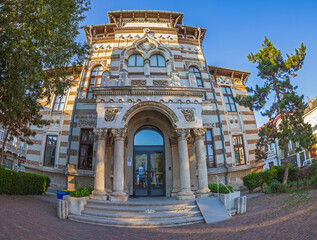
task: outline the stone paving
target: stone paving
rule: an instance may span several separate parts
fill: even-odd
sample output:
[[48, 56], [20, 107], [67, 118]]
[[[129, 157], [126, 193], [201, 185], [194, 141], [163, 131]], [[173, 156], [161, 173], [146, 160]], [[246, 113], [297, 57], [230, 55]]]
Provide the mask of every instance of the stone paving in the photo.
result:
[[226, 239], [230, 240], [239, 239], [280, 239], [309, 240], [317, 239], [317, 190], [313, 190], [306, 192], [302, 192], [283, 194], [262, 195], [248, 199], [247, 213], [243, 215], [235, 216], [230, 220], [210, 225], [202, 224], [197, 224], [172, 228], [135, 229], [108, 227], [79, 223], [67, 220], [59, 220], [56, 216], [56, 201], [54, 196], [18, 196], [0, 195], [0, 239], [108, 239], [136, 239], [140, 240], [147, 239], [218, 239]]

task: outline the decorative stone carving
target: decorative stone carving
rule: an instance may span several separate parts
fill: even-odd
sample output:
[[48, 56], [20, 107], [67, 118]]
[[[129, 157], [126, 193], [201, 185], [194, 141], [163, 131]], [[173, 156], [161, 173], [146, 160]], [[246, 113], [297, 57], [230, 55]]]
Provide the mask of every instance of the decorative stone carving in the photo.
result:
[[179, 73], [178, 72], [174, 72], [170, 75], [172, 75], [172, 85], [175, 86], [181, 86], [181, 80], [179, 76]]
[[107, 66], [107, 61], [105, 60], [92, 60], [89, 65], [89, 68], [91, 68], [96, 65], [102, 65], [105, 69]]
[[79, 119], [77, 120], [78, 124], [78, 127], [96, 127], [96, 126], [97, 115], [95, 114], [78, 114], [77, 116], [76, 114], [76, 119]]
[[196, 139], [203, 140], [206, 132], [206, 129], [204, 128], [194, 128], [193, 130], [194, 136], [195, 134]]
[[188, 128], [177, 128], [179, 129], [175, 129], [176, 135], [179, 141], [180, 140], [184, 140], [188, 138], [190, 134], [190, 129]]
[[182, 112], [184, 116], [186, 121], [189, 122], [193, 122], [195, 121], [195, 117], [194, 110], [192, 109], [182, 109], [181, 112]]
[[107, 108], [109, 109], [105, 109], [105, 121], [110, 122], [114, 121], [115, 117], [117, 114], [119, 110], [120, 109], [114, 108]]
[[153, 86], [168, 86], [168, 81], [166, 80], [153, 80]]
[[200, 62], [190, 61], [184, 61], [185, 65], [185, 67], [188, 71], [189, 67], [194, 67], [192, 66], [196, 67], [201, 71], [203, 69]]
[[215, 128], [216, 126], [216, 124], [214, 123], [203, 123], [203, 127], [208, 128]]
[[231, 85], [232, 83], [230, 79], [230, 78], [223, 76], [217, 76], [217, 83], [220, 85], [226, 84], [227, 85]]
[[176, 114], [168, 107], [161, 103], [157, 102], [150, 101], [146, 101], [137, 104], [133, 106], [128, 110], [127, 110], [122, 119], [122, 120], [126, 122], [129, 117], [133, 114], [133, 112], [140, 108], [149, 106], [155, 108], [153, 109], [158, 108], [164, 112], [165, 112], [167, 116], [171, 121], [173, 123], [175, 123], [179, 121], [179, 120]]
[[151, 50], [155, 49], [156, 47], [156, 45], [152, 43], [148, 42], [144, 42], [138, 46], [139, 49], [147, 53]]
[[128, 78], [128, 71], [124, 69], [122, 69], [121, 71], [120, 69], [119, 76], [120, 82], [120, 86], [127, 86], [128, 84], [127, 80], [128, 82], [127, 76]]
[[146, 80], [131, 80], [131, 85], [134, 86], [146, 86]]
[[189, 86], [192, 87], [199, 87], [197, 86], [197, 82], [196, 78], [195, 73], [191, 72], [188, 73]]
[[104, 140], [106, 139], [107, 129], [105, 128], [95, 128], [93, 131], [93, 132], [95, 136], [96, 140]]
[[243, 83], [241, 79], [239, 78], [234, 78], [233, 81], [233, 83], [239, 85], [243, 85]]
[[111, 129], [111, 132], [113, 136], [115, 141], [124, 141], [124, 139], [127, 133], [127, 129], [125, 128], [115, 128]]

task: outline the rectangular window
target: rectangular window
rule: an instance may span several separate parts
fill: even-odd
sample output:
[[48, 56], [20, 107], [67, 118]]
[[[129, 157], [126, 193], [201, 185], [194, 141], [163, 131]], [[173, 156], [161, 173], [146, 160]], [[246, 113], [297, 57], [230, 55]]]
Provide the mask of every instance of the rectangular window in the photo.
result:
[[64, 96], [56, 96], [55, 99], [53, 109], [53, 111], [62, 111], [64, 107], [66, 96], [66, 94], [62, 95]]
[[3, 130], [0, 130], [0, 140], [3, 140], [4, 134]]
[[227, 111], [231, 112], [235, 112], [237, 111], [236, 108], [235, 104], [232, 98], [233, 95], [230, 87], [223, 86], [221, 87], [223, 95], [225, 102], [227, 110]]
[[204, 139], [205, 149], [206, 156], [207, 166], [211, 168], [211, 167], [215, 167], [215, 163], [214, 146], [213, 137], [212, 133], [212, 129], [207, 129]]
[[93, 129], [81, 129], [80, 145], [79, 154], [79, 164], [78, 168], [83, 169], [92, 169], [93, 148], [94, 143], [93, 134]]
[[244, 148], [242, 135], [237, 135], [239, 136], [232, 136], [233, 140], [234, 149], [235, 157], [236, 164], [244, 164], [246, 163], [245, 158]]
[[48, 135], [46, 138], [45, 152], [44, 157], [44, 165], [47, 166], [54, 166], [55, 164], [56, 152], [57, 140], [57, 136], [52, 135]]

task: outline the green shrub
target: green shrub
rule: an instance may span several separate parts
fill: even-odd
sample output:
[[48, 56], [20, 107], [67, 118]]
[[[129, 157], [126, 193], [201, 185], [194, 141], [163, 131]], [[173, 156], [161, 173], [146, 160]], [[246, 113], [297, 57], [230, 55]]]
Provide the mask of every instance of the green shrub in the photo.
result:
[[[229, 185], [226, 185], [226, 186], [222, 184], [219, 184], [219, 193], [223, 193], [225, 194], [229, 193], [228, 189], [231, 191], [229, 192], [233, 192], [233, 186]], [[211, 192], [217, 193], [218, 191], [218, 185], [216, 184], [209, 184], [208, 187], [209, 188]]]
[[277, 177], [278, 172], [276, 169], [272, 168], [263, 172], [258, 172], [260, 173], [253, 172], [243, 177], [244, 186], [252, 193], [255, 188], [260, 187], [261, 189], [265, 186], [263, 185], [268, 185], [272, 183]]
[[310, 167], [312, 171], [312, 175], [316, 177], [317, 179], [317, 161], [315, 158], [314, 160], [313, 158], [312, 163]]
[[0, 167], [0, 194], [23, 195], [40, 194], [44, 194], [47, 190], [50, 184], [50, 179], [48, 176], [37, 174], [28, 173], [20, 172], [16, 172], [12, 170], [8, 170]]
[[81, 187], [75, 190], [76, 191], [71, 191], [70, 194], [71, 197], [82, 197], [89, 196], [93, 190], [94, 189], [89, 187], [87, 188]]
[[287, 185], [284, 185], [284, 184], [280, 182], [275, 180], [275, 181], [272, 182], [267, 188], [269, 192], [275, 193], [279, 193], [286, 192], [287, 190]]
[[[277, 173], [276, 180], [280, 182], [283, 182], [284, 173], [285, 169], [285, 165], [280, 165], [282, 166], [274, 166], [273, 168], [277, 170]], [[295, 168], [293, 164], [289, 164], [289, 168], [288, 181], [296, 181], [296, 175], [295, 177], [296, 170], [299, 168]]]
[[313, 171], [311, 167], [309, 166], [307, 166], [303, 168], [295, 168], [295, 174], [294, 176], [296, 181], [307, 179], [310, 179], [313, 175]]

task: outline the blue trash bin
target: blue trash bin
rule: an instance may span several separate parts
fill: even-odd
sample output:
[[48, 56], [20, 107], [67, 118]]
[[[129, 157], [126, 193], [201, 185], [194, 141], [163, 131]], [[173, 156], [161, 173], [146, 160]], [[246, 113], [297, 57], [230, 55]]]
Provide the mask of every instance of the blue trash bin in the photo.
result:
[[69, 192], [63, 191], [58, 191], [56, 192], [57, 196], [57, 199], [64, 199], [62, 198], [66, 195], [69, 195]]

